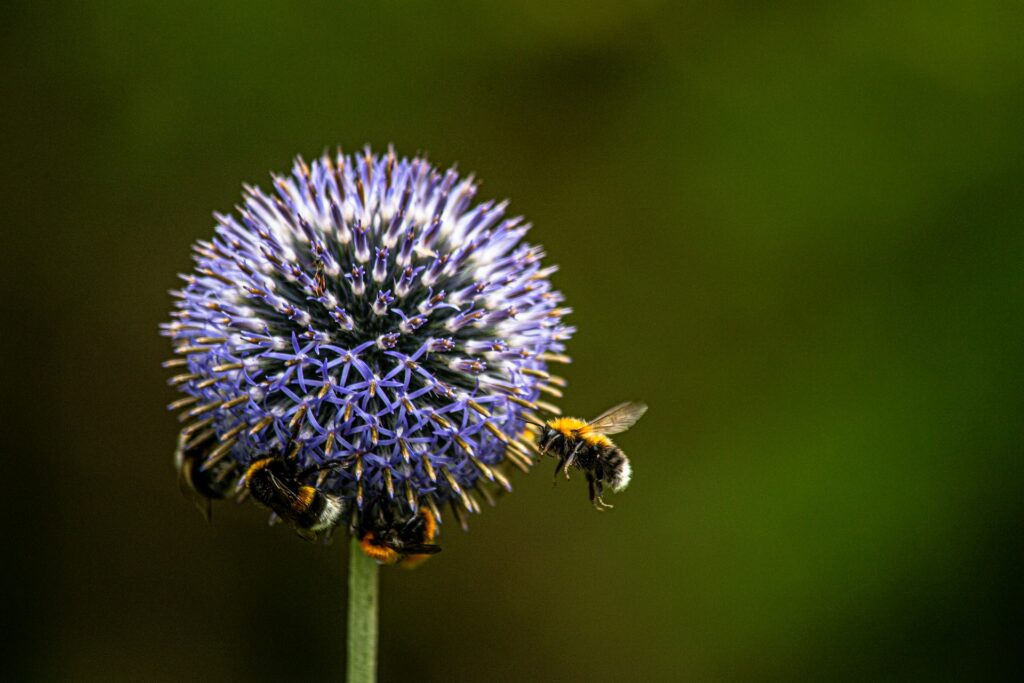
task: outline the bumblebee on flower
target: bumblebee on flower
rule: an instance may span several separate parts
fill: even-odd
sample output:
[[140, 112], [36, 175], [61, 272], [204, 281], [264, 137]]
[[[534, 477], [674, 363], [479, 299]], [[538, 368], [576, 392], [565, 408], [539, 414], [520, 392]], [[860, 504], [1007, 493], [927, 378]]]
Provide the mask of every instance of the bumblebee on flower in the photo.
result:
[[[183, 277], [171, 321], [162, 327], [174, 346], [172, 385], [185, 395], [170, 407], [183, 411], [180, 452], [190, 455], [186, 481], [205, 483], [193, 493], [233, 486], [308, 537], [326, 536], [340, 526], [365, 539], [364, 552], [382, 552], [381, 561], [429, 554], [445, 507], [464, 528], [468, 516], [509, 486], [509, 467], [529, 469], [534, 453], [523, 432], [523, 420], [556, 408], [541, 399], [541, 393], [556, 394], [564, 381], [549, 374], [548, 364], [565, 361], [564, 342], [574, 331], [562, 322], [568, 310], [548, 279], [556, 268], [542, 266], [543, 250], [522, 241], [530, 225], [505, 213], [506, 203], [476, 202], [477, 184], [453, 170], [438, 171], [425, 160], [367, 151], [358, 155], [323, 156], [309, 164], [297, 159], [290, 176], [274, 176], [272, 193], [248, 185], [236, 215], [218, 215], [214, 238], [195, 244], [195, 270]], [[216, 474], [217, 486], [206, 483], [206, 473]], [[393, 547], [405, 543], [416, 553]]]

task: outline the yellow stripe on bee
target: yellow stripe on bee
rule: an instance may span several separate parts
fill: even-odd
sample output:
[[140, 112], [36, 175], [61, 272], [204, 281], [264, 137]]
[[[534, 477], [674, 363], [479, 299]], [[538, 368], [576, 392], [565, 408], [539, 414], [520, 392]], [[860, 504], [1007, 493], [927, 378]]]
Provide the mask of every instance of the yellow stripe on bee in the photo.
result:
[[582, 438], [589, 446], [608, 446], [612, 445], [611, 440], [605, 435], [593, 430], [587, 422], [576, 418], [564, 417], [560, 417], [549, 421], [547, 424], [550, 428], [571, 439]]
[[552, 429], [567, 437], [573, 438], [581, 435], [581, 431], [587, 428], [586, 422], [575, 418], [565, 417], [559, 417], [548, 422], [547, 425]]
[[425, 523], [424, 528], [424, 542], [429, 543], [433, 541], [435, 537], [437, 525], [436, 519], [430, 510], [426, 508], [420, 508], [419, 512], [424, 518]]
[[380, 563], [390, 565], [395, 564], [400, 558], [399, 554], [394, 550], [386, 546], [379, 546], [374, 543], [374, 534], [370, 531], [361, 539], [360, 544], [361, 549], [366, 555]]
[[268, 465], [274, 458], [265, 458], [253, 462], [246, 471], [243, 479], [246, 487], [248, 487], [250, 480], [254, 473]]
[[309, 509], [316, 495], [317, 491], [314, 487], [308, 486], [302, 486], [298, 488], [297, 499], [293, 507], [296, 513], [302, 513]]

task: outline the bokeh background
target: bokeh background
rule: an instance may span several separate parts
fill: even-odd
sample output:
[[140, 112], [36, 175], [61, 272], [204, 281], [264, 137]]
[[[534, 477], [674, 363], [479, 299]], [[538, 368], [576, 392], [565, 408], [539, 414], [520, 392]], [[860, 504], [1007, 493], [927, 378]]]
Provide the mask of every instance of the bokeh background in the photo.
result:
[[566, 412], [587, 416], [625, 398], [645, 398], [652, 410], [620, 443], [634, 459], [635, 481], [608, 515], [591, 510], [580, 478], [553, 490], [547, 464], [463, 532], [446, 528], [443, 553], [416, 572], [383, 571], [381, 680], [992, 680], [1021, 670], [1024, 315], [1024, 60], [1021, 3], [723, 3], [535, 1], [518, 3], [307, 2], [96, 2], [24, 4], [3, 9], [3, 301], [6, 539], [6, 669], [23, 680], [338, 680], [344, 667], [345, 543], [309, 546], [250, 506], [220, 505], [210, 526], [178, 492], [170, 459], [178, 423], [163, 407], [175, 397], [160, 367], [169, 344], [156, 333], [193, 240], [212, 234], [211, 212], [231, 210], [244, 182], [264, 183], [299, 153], [386, 145], [479, 175], [483, 197], [511, 198], [561, 271], [554, 279], [576, 311]]

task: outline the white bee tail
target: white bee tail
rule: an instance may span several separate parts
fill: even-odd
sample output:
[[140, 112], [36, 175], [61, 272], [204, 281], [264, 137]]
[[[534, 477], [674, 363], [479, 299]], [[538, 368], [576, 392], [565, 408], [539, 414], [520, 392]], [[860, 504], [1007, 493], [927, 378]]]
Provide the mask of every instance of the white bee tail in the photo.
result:
[[619, 492], [625, 489], [628, 485], [630, 483], [632, 471], [631, 465], [628, 459], [627, 460], [623, 454], [623, 461], [611, 484], [613, 492]]

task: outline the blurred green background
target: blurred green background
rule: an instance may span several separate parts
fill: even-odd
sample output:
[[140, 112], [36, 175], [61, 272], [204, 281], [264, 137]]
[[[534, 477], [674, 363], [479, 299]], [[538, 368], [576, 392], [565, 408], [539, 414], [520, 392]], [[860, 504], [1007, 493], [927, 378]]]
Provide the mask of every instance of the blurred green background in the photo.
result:
[[345, 544], [306, 545], [251, 506], [220, 505], [210, 526], [178, 492], [170, 459], [178, 423], [163, 406], [175, 398], [160, 367], [170, 345], [156, 334], [193, 240], [212, 234], [211, 211], [230, 211], [242, 188], [325, 148], [386, 145], [479, 175], [482, 197], [510, 198], [561, 271], [554, 279], [576, 311], [566, 411], [587, 417], [622, 399], [644, 398], [652, 410], [619, 442], [634, 460], [634, 482], [609, 514], [595, 514], [579, 478], [552, 490], [549, 462], [463, 532], [446, 528], [443, 554], [414, 572], [383, 571], [381, 680], [980, 680], [1020, 673], [1022, 580], [1024, 261], [1024, 5], [1018, 2], [919, 3], [608, 3], [531, 1], [525, 3], [268, 2], [27, 4], [3, 9], [4, 318], [8, 517], [6, 615], [16, 654], [3, 662], [18, 678], [45, 680], [339, 680], [344, 658]]

